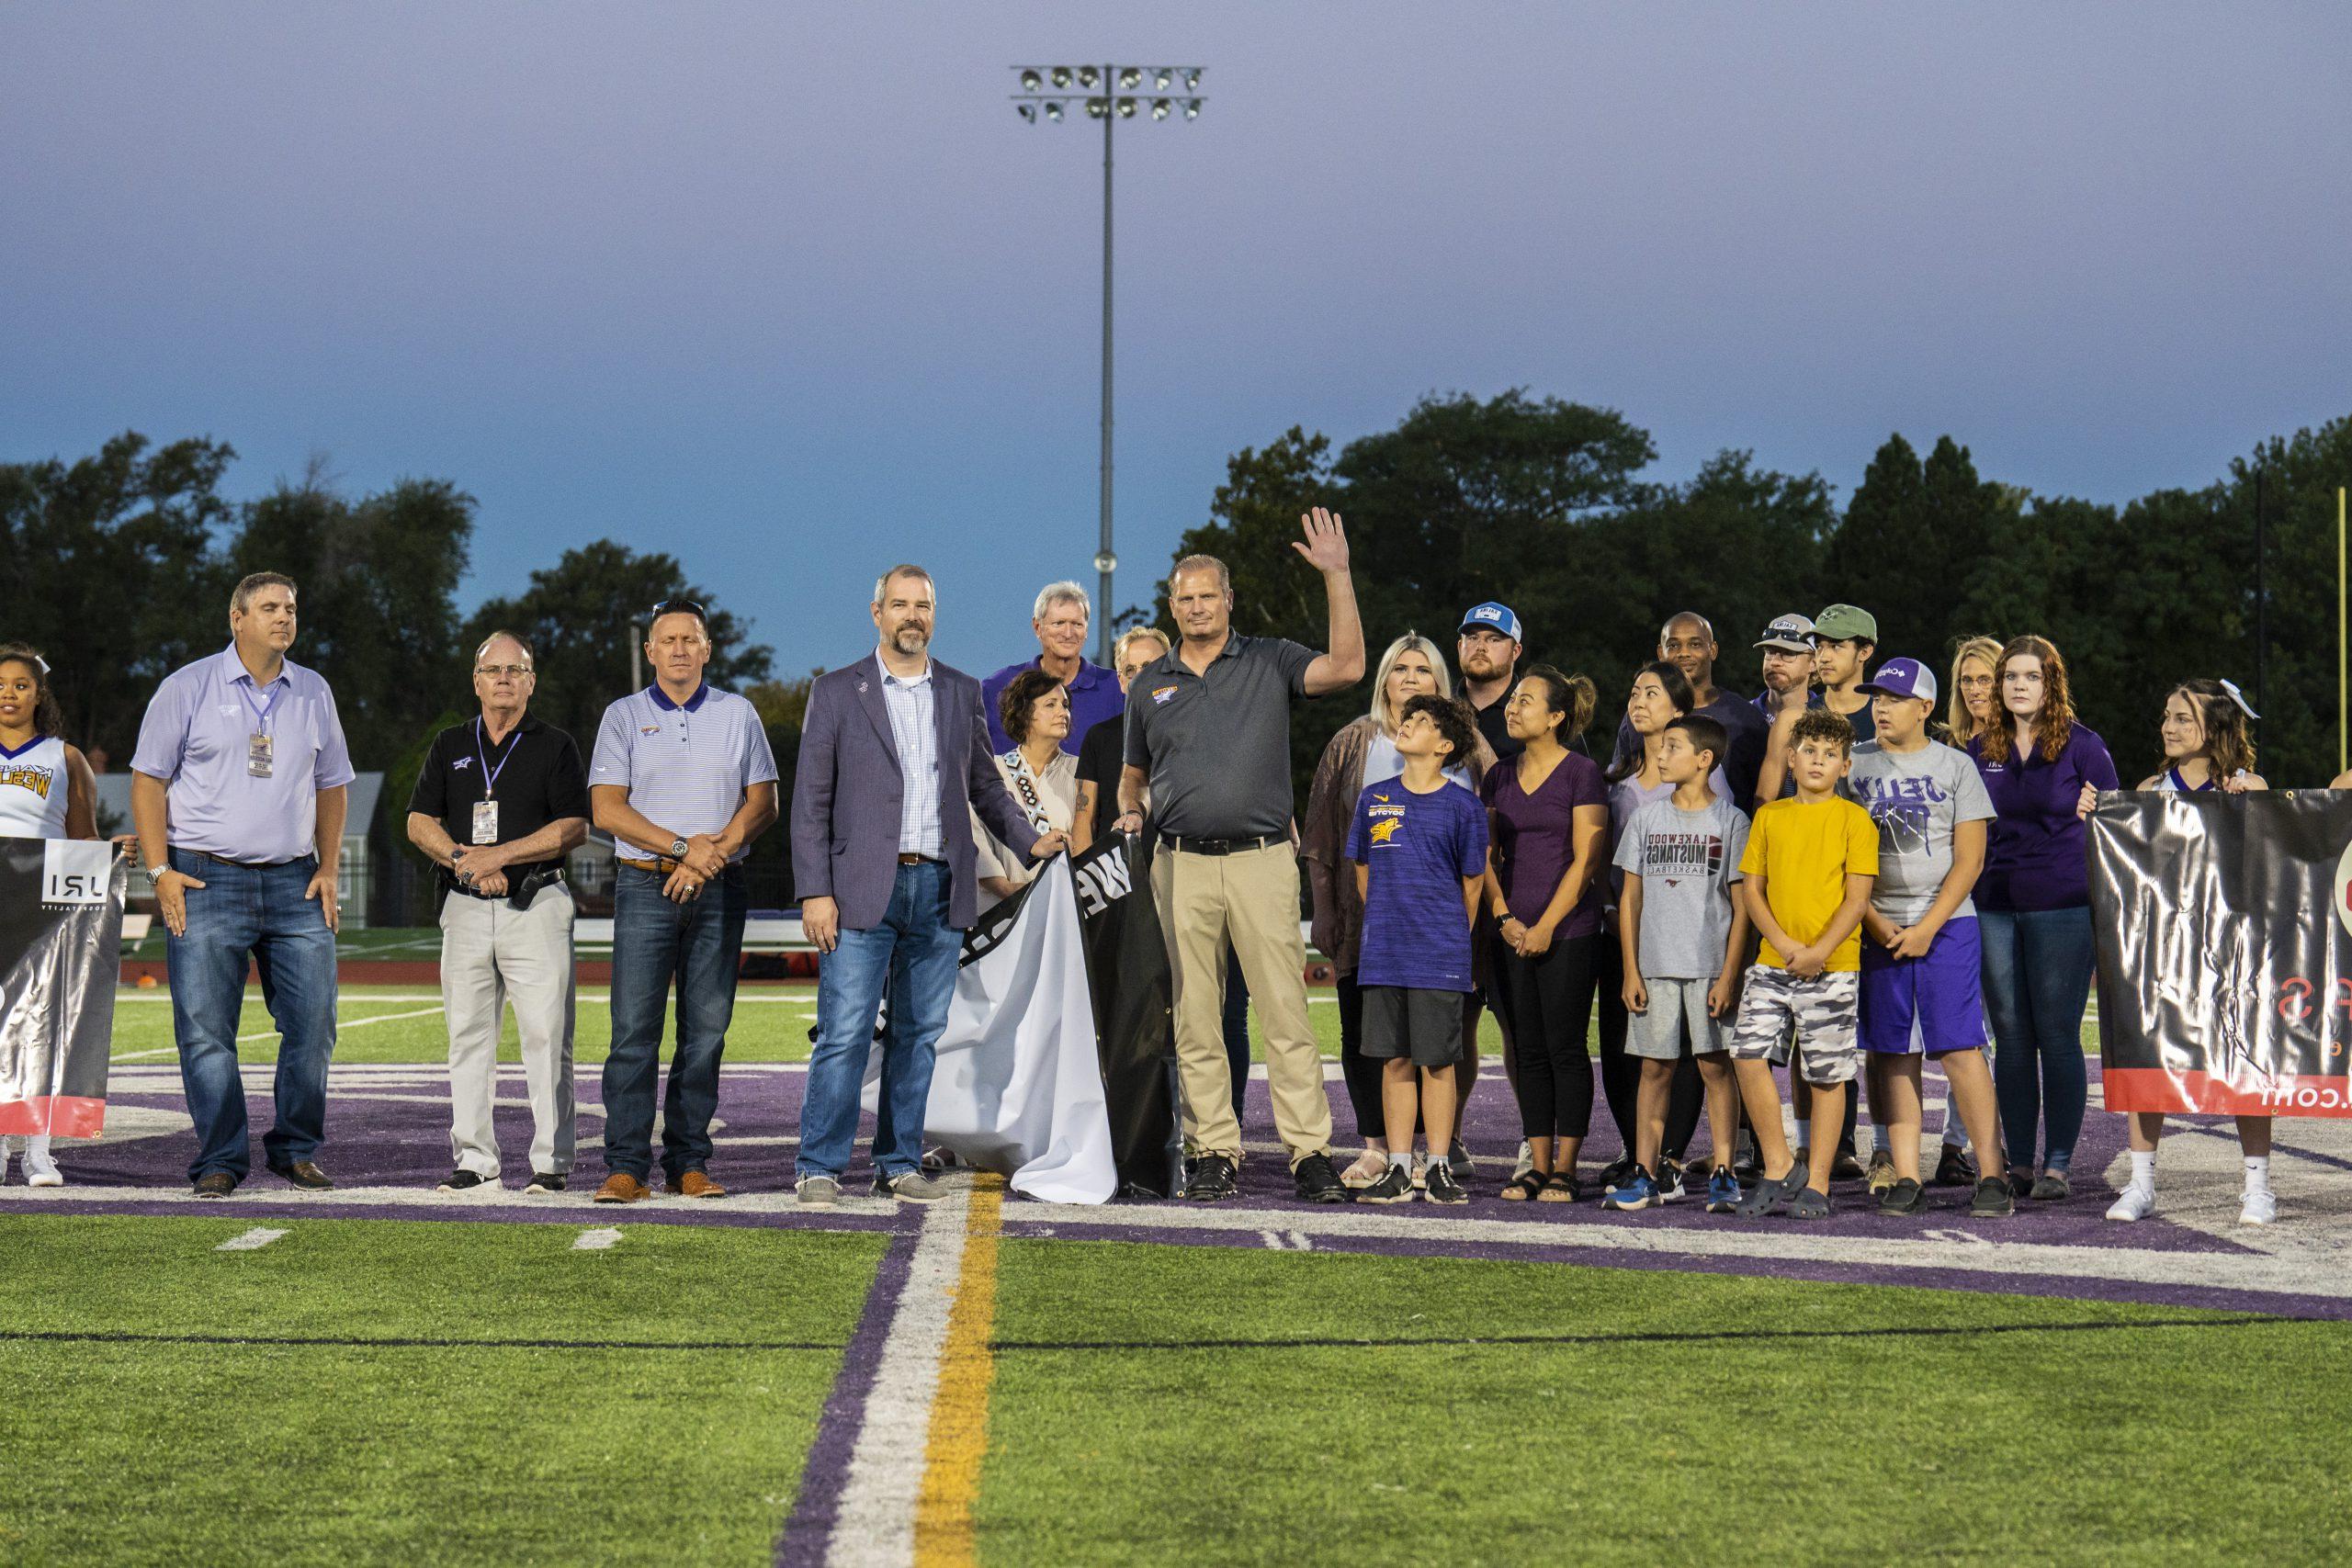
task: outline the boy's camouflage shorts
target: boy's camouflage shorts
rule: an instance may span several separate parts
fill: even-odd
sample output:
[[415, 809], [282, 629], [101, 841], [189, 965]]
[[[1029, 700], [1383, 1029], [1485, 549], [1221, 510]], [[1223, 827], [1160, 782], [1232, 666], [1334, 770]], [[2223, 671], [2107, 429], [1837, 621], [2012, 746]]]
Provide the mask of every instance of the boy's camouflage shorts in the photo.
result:
[[1791, 971], [1758, 963], [1748, 970], [1736, 1018], [1731, 1053], [1735, 1059], [1772, 1060], [1793, 1029], [1797, 1043], [1799, 1067], [1804, 1081], [1819, 1085], [1845, 1084], [1857, 1077], [1860, 1060], [1858, 1034], [1859, 972], [1829, 971], [1808, 979], [1796, 977]]

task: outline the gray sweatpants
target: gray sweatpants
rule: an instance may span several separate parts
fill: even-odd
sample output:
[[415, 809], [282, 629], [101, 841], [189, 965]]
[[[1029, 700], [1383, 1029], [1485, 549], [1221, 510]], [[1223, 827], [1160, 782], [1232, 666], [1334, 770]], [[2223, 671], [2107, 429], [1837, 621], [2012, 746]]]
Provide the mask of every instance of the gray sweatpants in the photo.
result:
[[443, 905], [441, 981], [449, 1033], [453, 1157], [458, 1167], [494, 1179], [502, 1169], [492, 1119], [502, 1014], [510, 999], [515, 1015], [533, 1129], [529, 1156], [532, 1173], [567, 1174], [574, 1160], [573, 1037], [574, 1033], [573, 901], [567, 888], [558, 884], [540, 890], [527, 911], [516, 913], [503, 899], [486, 900], [452, 893]]

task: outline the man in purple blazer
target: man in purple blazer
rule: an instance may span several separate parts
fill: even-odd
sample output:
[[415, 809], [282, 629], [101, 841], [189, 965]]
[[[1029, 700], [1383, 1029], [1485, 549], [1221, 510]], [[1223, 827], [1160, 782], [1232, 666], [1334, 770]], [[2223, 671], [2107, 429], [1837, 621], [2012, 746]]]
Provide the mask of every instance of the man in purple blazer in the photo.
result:
[[792, 859], [805, 931], [820, 958], [818, 1027], [802, 1112], [797, 1191], [802, 1206], [833, 1206], [854, 1144], [862, 1083], [877, 1011], [887, 989], [890, 999], [875, 1148], [876, 1191], [910, 1201], [935, 1201], [945, 1190], [921, 1171], [921, 1143], [936, 1044], [951, 1003], [962, 939], [977, 914], [973, 810], [999, 840], [1039, 861], [1065, 848], [1063, 834], [1034, 826], [1004, 786], [990, 757], [978, 680], [929, 658], [936, 595], [927, 571], [900, 564], [876, 582], [871, 612], [880, 637], [876, 652], [814, 681], [807, 705], [791, 811]]

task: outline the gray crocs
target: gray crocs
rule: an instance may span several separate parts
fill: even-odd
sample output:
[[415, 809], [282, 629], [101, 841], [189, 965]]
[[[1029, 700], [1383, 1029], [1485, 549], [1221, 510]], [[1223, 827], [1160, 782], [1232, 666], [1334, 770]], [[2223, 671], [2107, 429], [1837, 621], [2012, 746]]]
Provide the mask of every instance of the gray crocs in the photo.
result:
[[1765, 1217], [1788, 1204], [1792, 1195], [1803, 1188], [1804, 1167], [1793, 1164], [1791, 1169], [1781, 1179], [1760, 1178], [1733, 1211], [1736, 1215], [1745, 1218]]
[[1802, 1186], [1794, 1193], [1788, 1202], [1787, 1213], [1791, 1218], [1804, 1220], [1821, 1220], [1831, 1216], [1831, 1204], [1827, 1196], [1806, 1186]]

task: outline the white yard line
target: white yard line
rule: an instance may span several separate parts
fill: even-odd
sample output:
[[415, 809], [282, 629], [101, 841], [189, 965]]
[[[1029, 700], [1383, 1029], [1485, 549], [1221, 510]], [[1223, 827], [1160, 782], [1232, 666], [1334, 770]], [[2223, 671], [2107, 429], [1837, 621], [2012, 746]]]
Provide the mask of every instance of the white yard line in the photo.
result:
[[900, 1568], [913, 1562], [915, 1514], [922, 1488], [933, 1407], [967, 1240], [969, 1187], [957, 1182], [947, 1196], [926, 1208], [906, 1281], [895, 1307], [852, 1456], [831, 1536], [830, 1568]]
[[[442, 1012], [444, 1009], [440, 1003], [407, 1011], [347, 1020], [337, 1019], [338, 1031], [387, 1021], [393, 1021], [426, 1016]], [[280, 1032], [274, 1030], [238, 1035], [238, 1043], [243, 1043], [279, 1037]]]
[[571, 1249], [580, 1251], [595, 1251], [610, 1249], [620, 1241], [622, 1233], [616, 1228], [600, 1227], [583, 1230], [575, 1240]]
[[261, 1227], [254, 1227], [219, 1245], [214, 1250], [227, 1252], [258, 1250], [288, 1234], [288, 1230]]

